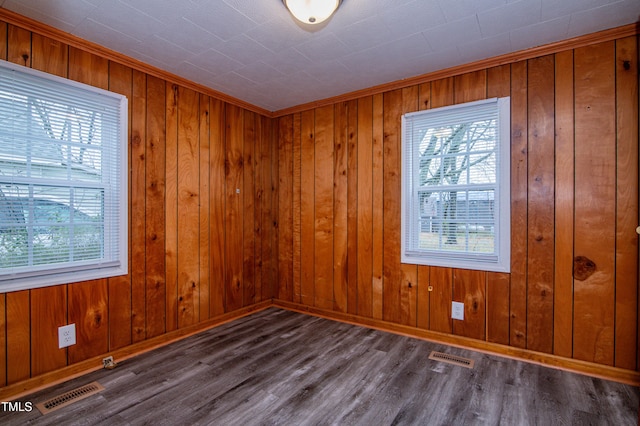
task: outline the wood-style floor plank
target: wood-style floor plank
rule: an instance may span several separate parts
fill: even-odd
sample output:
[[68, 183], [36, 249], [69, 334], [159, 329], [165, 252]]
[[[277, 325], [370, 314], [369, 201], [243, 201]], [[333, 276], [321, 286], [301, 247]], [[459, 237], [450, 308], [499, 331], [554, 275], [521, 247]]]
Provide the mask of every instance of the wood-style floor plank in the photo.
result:
[[[451, 425], [526, 425], [587, 424], [636, 425], [640, 390], [635, 387], [388, 333], [274, 308], [270, 308], [120, 363], [116, 369], [98, 371], [25, 397], [20, 401], [36, 403], [96, 380], [106, 388], [102, 392], [43, 416], [35, 409], [29, 412], [0, 411], [0, 425], [177, 425]], [[473, 359], [476, 365], [469, 369], [427, 359], [432, 349]]]

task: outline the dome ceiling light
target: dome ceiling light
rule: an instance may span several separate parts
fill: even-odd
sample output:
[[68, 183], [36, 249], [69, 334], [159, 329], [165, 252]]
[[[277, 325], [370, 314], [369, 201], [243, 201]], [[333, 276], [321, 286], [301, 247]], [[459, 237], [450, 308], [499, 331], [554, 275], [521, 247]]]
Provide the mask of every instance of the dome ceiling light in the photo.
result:
[[315, 25], [321, 23], [329, 18], [336, 11], [342, 0], [283, 0], [283, 2], [293, 16], [302, 23]]

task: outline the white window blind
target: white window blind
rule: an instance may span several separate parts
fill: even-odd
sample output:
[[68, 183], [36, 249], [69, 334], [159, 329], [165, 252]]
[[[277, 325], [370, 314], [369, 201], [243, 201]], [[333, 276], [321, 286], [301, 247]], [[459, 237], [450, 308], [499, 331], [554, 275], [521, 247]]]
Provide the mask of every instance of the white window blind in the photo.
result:
[[127, 274], [127, 232], [126, 153], [127, 101], [124, 96], [8, 63], [0, 60], [0, 291], [14, 290]]
[[402, 118], [402, 261], [410, 263], [508, 272], [510, 260], [510, 150], [509, 97], [480, 101], [406, 114]]

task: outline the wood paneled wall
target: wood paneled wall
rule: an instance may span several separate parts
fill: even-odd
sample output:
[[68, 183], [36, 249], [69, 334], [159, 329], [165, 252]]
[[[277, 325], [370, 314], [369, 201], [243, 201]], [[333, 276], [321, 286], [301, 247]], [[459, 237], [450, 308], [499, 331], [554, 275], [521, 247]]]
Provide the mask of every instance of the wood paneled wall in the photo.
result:
[[[126, 95], [129, 99], [130, 137], [129, 156], [130, 236], [129, 243], [129, 276], [0, 294], [0, 386], [8, 385], [187, 326], [272, 298], [277, 266], [275, 215], [277, 157], [273, 148], [272, 119], [78, 48], [0, 21], [0, 58]], [[58, 350], [57, 328], [68, 323], [76, 323], [77, 345]]]
[[[635, 35], [444, 78], [285, 115], [277, 119], [279, 143], [279, 274], [277, 296], [280, 300], [324, 310], [394, 323], [629, 370], [637, 370], [638, 352], [638, 192], [638, 40]], [[400, 263], [401, 115], [406, 112], [501, 96], [511, 96], [511, 272], [507, 274], [404, 264]], [[453, 321], [450, 317], [451, 301], [465, 302], [465, 321]]]

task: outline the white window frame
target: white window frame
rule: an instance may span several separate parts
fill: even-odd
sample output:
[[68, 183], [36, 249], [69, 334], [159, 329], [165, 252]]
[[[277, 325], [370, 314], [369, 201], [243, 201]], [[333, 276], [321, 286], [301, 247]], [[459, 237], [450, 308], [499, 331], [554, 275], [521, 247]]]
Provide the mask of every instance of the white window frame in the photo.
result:
[[[401, 204], [401, 262], [411, 264], [427, 265], [489, 271], [510, 272], [510, 97], [483, 100], [411, 113], [402, 115], [402, 181]], [[493, 227], [495, 235], [494, 252], [489, 254], [435, 249], [424, 249], [419, 246], [419, 238], [415, 234], [421, 232], [419, 189], [417, 175], [419, 168], [417, 158], [419, 141], [413, 141], [413, 125], [420, 125], [429, 128], [436, 128], [440, 126], [466, 122], [474, 117], [475, 111], [487, 109], [494, 106], [497, 117], [496, 132], [498, 141], [496, 153], [497, 163], [494, 199], [495, 205]], [[469, 189], [469, 185], [460, 185], [461, 190]]]
[[[22, 96], [25, 86], [37, 99], [38, 93], [43, 93], [63, 105], [70, 105], [76, 101], [65, 101], [65, 96], [72, 99], [90, 100], [94, 106], [103, 103], [103, 108], [111, 108], [114, 123], [112, 137], [102, 136], [100, 148], [102, 152], [100, 163], [100, 182], [94, 191], [100, 191], [103, 195], [97, 208], [102, 208], [101, 221], [97, 222], [102, 227], [101, 252], [94, 258], [83, 260], [61, 263], [32, 266], [19, 266], [0, 268], [0, 293], [124, 275], [128, 274], [128, 168], [127, 164], [128, 134], [128, 102], [126, 96], [0, 60], [0, 78], [5, 79], [5, 84], [0, 83], [0, 90]], [[65, 188], [65, 183], [70, 188], [82, 188], [83, 183], [73, 179], [69, 173], [66, 178], [54, 178], [7, 175], [0, 174], [0, 186], [20, 185], [26, 187], [48, 185]], [[9, 144], [13, 135], [12, 131], [4, 131], [0, 136], [0, 144], [4, 143]], [[28, 198], [31, 207], [40, 201], [34, 201], [33, 192], [30, 188]], [[31, 164], [24, 156], [25, 164]], [[27, 124], [24, 129], [32, 128]], [[70, 203], [69, 212], [73, 211]], [[25, 120], [31, 122], [36, 120]], [[74, 190], [70, 189], [72, 195]]]

